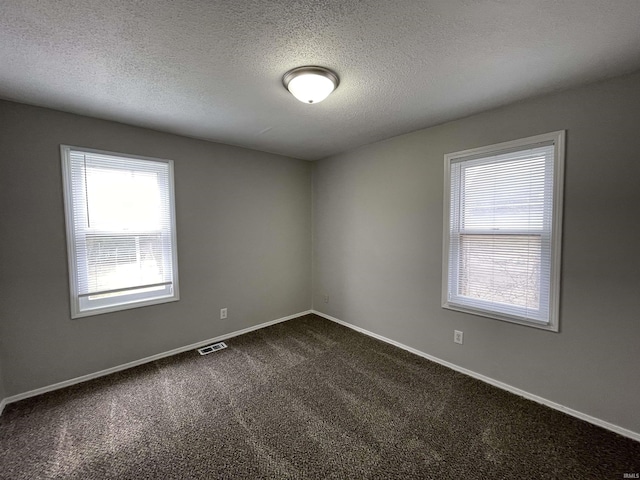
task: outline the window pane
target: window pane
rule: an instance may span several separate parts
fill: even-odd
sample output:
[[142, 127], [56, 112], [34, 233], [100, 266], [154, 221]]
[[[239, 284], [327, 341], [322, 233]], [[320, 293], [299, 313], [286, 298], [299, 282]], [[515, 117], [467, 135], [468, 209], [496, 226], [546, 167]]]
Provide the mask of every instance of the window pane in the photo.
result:
[[537, 310], [540, 306], [540, 283], [541, 237], [533, 235], [460, 235], [459, 294], [467, 297]]
[[87, 235], [87, 258], [89, 269], [89, 292], [96, 292], [141, 285], [146, 285], [163, 282], [162, 239], [160, 234], [154, 235]]
[[162, 211], [160, 189], [156, 172], [150, 172], [104, 168], [88, 167], [86, 171], [86, 184], [88, 211], [88, 227], [93, 228], [98, 228], [102, 230], [160, 230]]
[[462, 226], [463, 230], [476, 229], [515, 229], [542, 230], [544, 221], [545, 191], [545, 156], [515, 161], [506, 161], [466, 167], [464, 171]]

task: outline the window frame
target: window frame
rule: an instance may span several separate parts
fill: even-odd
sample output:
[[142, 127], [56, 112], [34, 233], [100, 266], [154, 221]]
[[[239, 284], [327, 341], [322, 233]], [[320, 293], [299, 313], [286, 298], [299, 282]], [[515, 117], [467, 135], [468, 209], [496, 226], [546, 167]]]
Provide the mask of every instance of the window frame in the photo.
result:
[[[559, 332], [560, 275], [561, 263], [564, 181], [566, 130], [561, 130], [548, 133], [446, 154], [444, 156], [444, 183], [442, 285], [442, 307], [447, 309], [555, 332]], [[479, 309], [450, 300], [449, 289], [449, 273], [453, 266], [449, 264], [451, 243], [451, 212], [452, 208], [451, 195], [452, 184], [451, 169], [452, 162], [456, 162], [492, 156], [511, 151], [518, 151], [549, 143], [554, 145], [553, 171], [551, 236], [549, 258], [550, 264], [549, 287], [549, 317], [548, 322], [532, 320], [489, 309]], [[545, 254], [543, 250], [541, 260]], [[483, 302], [479, 300], [475, 304]]]
[[[170, 160], [67, 145], [61, 144], [60, 148], [62, 171], [68, 265], [71, 319], [73, 319], [176, 301], [180, 300], [179, 285], [175, 200], [174, 171], [174, 162]], [[71, 157], [71, 152], [78, 152], [101, 155], [146, 162], [162, 163], [167, 165], [167, 184], [169, 204], [168, 212], [169, 218], [171, 249], [170, 261], [172, 266], [172, 289], [159, 287], [156, 291], [161, 290], [157, 296], [151, 297], [143, 292], [135, 292], [136, 287], [121, 290], [132, 290], [132, 293], [117, 297], [117, 302], [104, 299], [92, 300], [91, 303], [81, 300], [86, 294], [80, 294], [79, 283], [79, 268], [89, 268], [78, 264], [78, 250], [87, 249], [86, 240], [82, 245], [76, 244], [76, 231], [73, 219], [77, 211], [77, 202], [83, 199], [74, 199], [73, 195]], [[148, 232], [130, 232], [131, 237], [135, 237]], [[143, 290], [151, 287], [141, 287], [137, 290]], [[166, 281], [161, 284], [167, 285]], [[167, 258], [163, 256], [166, 263]]]

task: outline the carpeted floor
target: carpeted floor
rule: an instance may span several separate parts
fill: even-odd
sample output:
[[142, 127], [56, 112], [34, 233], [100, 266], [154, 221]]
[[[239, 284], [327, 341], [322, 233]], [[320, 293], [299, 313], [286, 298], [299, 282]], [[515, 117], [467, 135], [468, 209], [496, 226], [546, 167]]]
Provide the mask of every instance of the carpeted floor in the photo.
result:
[[189, 352], [7, 406], [0, 420], [0, 479], [70, 478], [75, 479], [328, 479], [622, 479], [624, 473], [640, 473], [640, 443], [628, 439], [498, 389], [318, 317], [311, 315], [228, 340], [228, 348], [206, 356]]

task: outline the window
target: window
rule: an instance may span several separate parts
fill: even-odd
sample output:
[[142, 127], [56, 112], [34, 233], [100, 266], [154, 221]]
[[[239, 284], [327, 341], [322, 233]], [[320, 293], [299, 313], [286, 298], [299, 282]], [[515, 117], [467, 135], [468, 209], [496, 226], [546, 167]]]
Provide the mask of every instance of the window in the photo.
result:
[[445, 155], [445, 189], [443, 277], [443, 307], [451, 309], [551, 330], [558, 331], [559, 274], [561, 246], [562, 196], [564, 161], [564, 130], [519, 140]]
[[173, 182], [173, 161], [144, 158], [72, 147], [62, 145], [61, 149], [68, 250], [72, 318], [179, 300]]

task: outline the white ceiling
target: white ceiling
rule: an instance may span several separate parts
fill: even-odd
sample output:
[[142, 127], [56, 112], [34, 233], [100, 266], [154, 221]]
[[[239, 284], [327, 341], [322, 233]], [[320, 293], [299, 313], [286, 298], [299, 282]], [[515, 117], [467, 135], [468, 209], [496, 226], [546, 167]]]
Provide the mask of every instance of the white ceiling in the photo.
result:
[[[0, 94], [2, 98], [305, 159], [317, 159], [371, 142], [437, 124], [514, 101], [640, 69], [640, 0], [631, 0], [243, 0], [2, 0], [0, 11]], [[333, 68], [342, 79], [339, 88], [323, 103], [308, 106], [296, 100], [282, 87], [281, 78], [288, 69], [309, 64]]]

